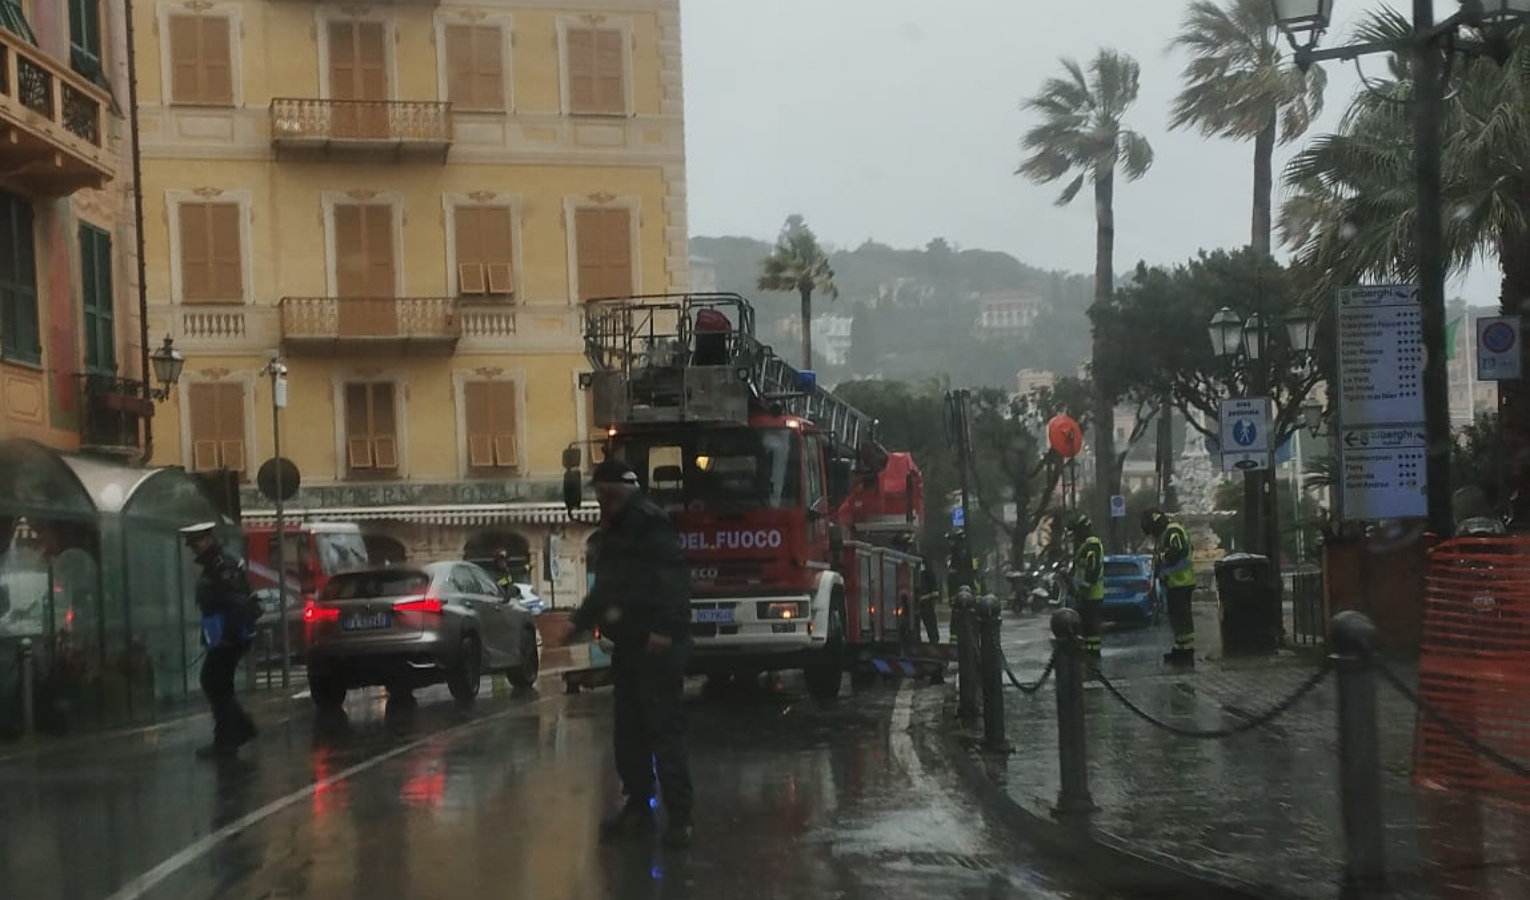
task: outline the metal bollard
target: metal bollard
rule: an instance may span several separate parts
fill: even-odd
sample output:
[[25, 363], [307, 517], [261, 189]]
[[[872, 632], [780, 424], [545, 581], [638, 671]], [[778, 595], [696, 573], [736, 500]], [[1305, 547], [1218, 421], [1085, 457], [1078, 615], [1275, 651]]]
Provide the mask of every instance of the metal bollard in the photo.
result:
[[978, 637], [974, 619], [975, 602], [970, 588], [961, 587], [952, 602], [953, 612], [953, 631], [956, 635], [958, 656], [958, 719], [971, 720], [979, 717], [979, 682]]
[[987, 595], [980, 600], [978, 618], [980, 642], [984, 732], [983, 743], [985, 751], [1008, 754], [1013, 748], [1006, 738], [1003, 686], [1003, 662], [1000, 638], [1002, 620], [1000, 602], [992, 595]]
[[1345, 886], [1346, 892], [1373, 892], [1385, 885], [1384, 832], [1381, 816], [1381, 794], [1376, 677], [1372, 660], [1376, 630], [1372, 621], [1363, 614], [1352, 610], [1339, 613], [1331, 620], [1330, 633], [1334, 651], [1330, 658], [1337, 671], [1340, 757], [1339, 783], [1346, 849]]
[[1086, 733], [1083, 700], [1085, 656], [1081, 640], [1082, 620], [1075, 610], [1064, 608], [1053, 613], [1052, 624], [1058, 722], [1058, 744], [1061, 787], [1052, 812], [1055, 817], [1061, 819], [1086, 815], [1096, 810], [1088, 786]]
[[33, 646], [31, 638], [24, 638], [20, 643], [19, 653], [21, 702], [22, 710], [22, 728], [24, 737], [34, 733], [35, 724], [34, 663]]

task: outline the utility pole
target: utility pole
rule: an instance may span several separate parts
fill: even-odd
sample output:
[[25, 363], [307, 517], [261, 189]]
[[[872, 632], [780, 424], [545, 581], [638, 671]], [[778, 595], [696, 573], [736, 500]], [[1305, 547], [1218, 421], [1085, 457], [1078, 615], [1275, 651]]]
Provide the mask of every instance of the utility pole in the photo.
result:
[[279, 357], [272, 357], [265, 370], [272, 382], [272, 411], [274, 475], [275, 541], [272, 559], [277, 576], [278, 604], [278, 618], [280, 634], [282, 685], [284, 690], [290, 688], [291, 674], [290, 624], [288, 620], [287, 583], [285, 564], [285, 509], [281, 445], [280, 412], [287, 404], [287, 367]]
[[[946, 398], [946, 424], [948, 441], [957, 451], [960, 482], [960, 506], [962, 513], [962, 531], [967, 535], [971, 524], [970, 511], [969, 476], [968, 469], [971, 455], [970, 442], [970, 427], [967, 414], [967, 405], [970, 393], [967, 389], [948, 391]], [[969, 536], [961, 542], [961, 552], [956, 563], [955, 574], [961, 584], [972, 585], [972, 548]]]

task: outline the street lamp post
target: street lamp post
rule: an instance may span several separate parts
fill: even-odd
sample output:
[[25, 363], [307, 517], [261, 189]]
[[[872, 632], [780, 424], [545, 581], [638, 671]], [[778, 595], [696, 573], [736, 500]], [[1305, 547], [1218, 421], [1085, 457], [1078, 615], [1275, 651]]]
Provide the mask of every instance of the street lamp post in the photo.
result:
[[261, 372], [271, 377], [272, 387], [273, 468], [274, 478], [275, 541], [272, 560], [276, 573], [278, 597], [278, 620], [280, 627], [282, 660], [281, 665], [283, 690], [289, 688], [291, 678], [290, 625], [288, 621], [287, 584], [285, 564], [285, 521], [283, 471], [281, 449], [280, 410], [287, 406], [287, 367], [280, 357], [273, 357]]
[[[1264, 313], [1256, 311], [1244, 320], [1231, 308], [1223, 307], [1209, 321], [1208, 330], [1216, 357], [1236, 366], [1241, 360], [1243, 369], [1244, 395], [1250, 397], [1265, 397], [1276, 381], [1269, 324]], [[1265, 554], [1278, 573], [1279, 566], [1279, 512], [1274, 454], [1278, 446], [1281, 416], [1278, 409], [1272, 427], [1270, 464], [1265, 470], [1245, 473], [1244, 510], [1244, 539], [1247, 549]], [[1304, 311], [1292, 311], [1283, 321], [1296, 372], [1300, 373], [1309, 365], [1316, 329], [1315, 317]], [[1238, 393], [1237, 376], [1232, 373], [1227, 386], [1230, 393]]]
[[1514, 26], [1530, 18], [1530, 0], [1461, 0], [1461, 10], [1437, 25], [1433, 0], [1412, 0], [1412, 33], [1407, 40], [1374, 42], [1317, 51], [1316, 43], [1331, 22], [1333, 0], [1271, 0], [1276, 25], [1288, 38], [1300, 68], [1322, 60], [1353, 59], [1373, 53], [1413, 53], [1415, 168], [1417, 199], [1416, 265], [1422, 313], [1422, 337], [1426, 356], [1423, 380], [1425, 425], [1428, 522], [1431, 532], [1446, 537], [1453, 529], [1449, 467], [1452, 439], [1449, 410], [1446, 333], [1444, 228], [1442, 170], [1442, 117], [1445, 93], [1443, 53], [1458, 50], [1504, 58], [1502, 48], [1455, 39], [1461, 27], [1478, 28], [1501, 38]]

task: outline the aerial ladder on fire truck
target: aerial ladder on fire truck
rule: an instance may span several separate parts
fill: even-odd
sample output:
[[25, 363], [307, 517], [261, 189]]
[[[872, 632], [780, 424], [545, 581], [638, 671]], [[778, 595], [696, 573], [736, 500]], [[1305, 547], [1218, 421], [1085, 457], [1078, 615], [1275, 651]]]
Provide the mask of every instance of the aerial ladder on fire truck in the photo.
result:
[[653, 295], [590, 301], [586, 314], [585, 353], [593, 368], [580, 385], [593, 391], [595, 426], [605, 427], [617, 422], [650, 423], [747, 424], [752, 403], [810, 420], [829, 437], [835, 456], [857, 459], [863, 468], [875, 470], [886, 454], [876, 444], [876, 420], [818, 385], [811, 372], [798, 371], [756, 338], [753, 307], [737, 293], [693, 293]]

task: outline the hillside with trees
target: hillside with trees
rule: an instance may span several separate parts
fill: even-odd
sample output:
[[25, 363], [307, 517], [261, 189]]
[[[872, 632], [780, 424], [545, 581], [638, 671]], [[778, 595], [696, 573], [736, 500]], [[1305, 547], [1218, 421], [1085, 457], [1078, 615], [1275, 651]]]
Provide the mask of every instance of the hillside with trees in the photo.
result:
[[[823, 381], [831, 383], [869, 377], [916, 382], [938, 377], [954, 384], [1014, 389], [1016, 371], [1029, 368], [1074, 375], [1088, 359], [1090, 337], [1087, 310], [1092, 292], [1091, 277], [1030, 267], [1006, 253], [959, 248], [938, 237], [921, 249], [898, 249], [869, 240], [853, 250], [830, 249], [828, 255], [839, 297], [814, 300], [814, 318], [848, 316], [853, 320], [851, 349], [844, 365], [827, 365], [819, 347], [813, 354]], [[793, 364], [800, 361], [799, 298], [794, 292], [772, 293], [759, 290], [762, 262], [771, 256], [775, 245], [763, 240], [731, 236], [692, 238], [691, 252], [715, 272], [718, 290], [742, 293], [757, 306], [760, 337]], [[977, 343], [976, 326], [983, 294], [1026, 293], [1047, 302], [1029, 341]]]

